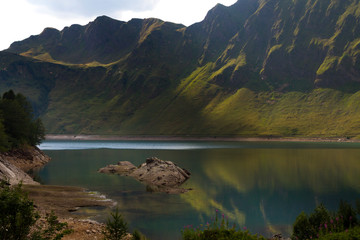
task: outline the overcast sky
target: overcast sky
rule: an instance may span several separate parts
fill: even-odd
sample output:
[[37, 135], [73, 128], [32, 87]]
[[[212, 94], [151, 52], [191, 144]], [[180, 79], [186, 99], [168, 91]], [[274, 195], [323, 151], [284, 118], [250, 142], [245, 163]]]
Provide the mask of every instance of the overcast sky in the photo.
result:
[[0, 50], [8, 48], [12, 42], [22, 40], [32, 35], [36, 35], [42, 32], [45, 27], [53, 27], [62, 30], [65, 26], [69, 26], [73, 24], [79, 24], [84, 25], [93, 20], [98, 16], [105, 15], [120, 20], [127, 21], [133, 18], [146, 18], [153, 17], [176, 23], [181, 23], [188, 26], [203, 19], [208, 11], [218, 3], [228, 6], [234, 4], [237, 0], [0, 0], [0, 25], [1, 29], [0, 46]]

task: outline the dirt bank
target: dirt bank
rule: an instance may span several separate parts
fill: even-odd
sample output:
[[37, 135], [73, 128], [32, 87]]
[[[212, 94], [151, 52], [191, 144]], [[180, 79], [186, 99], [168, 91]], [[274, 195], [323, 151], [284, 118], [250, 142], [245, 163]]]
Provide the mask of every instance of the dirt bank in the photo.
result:
[[46, 136], [46, 140], [93, 140], [126, 141], [138, 140], [139, 141], [224, 141], [263, 142], [360, 142], [360, 139], [351, 139], [340, 137], [236, 137], [210, 136], [204, 137], [182, 136], [143, 136], [139, 135], [133, 136], [124, 136], [102, 135], [62, 135], [50, 134]]

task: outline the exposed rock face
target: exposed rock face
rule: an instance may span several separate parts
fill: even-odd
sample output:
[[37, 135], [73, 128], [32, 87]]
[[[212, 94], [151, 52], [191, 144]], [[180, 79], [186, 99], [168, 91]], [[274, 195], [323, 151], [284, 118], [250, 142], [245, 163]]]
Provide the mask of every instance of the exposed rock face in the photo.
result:
[[34, 181], [31, 177], [22, 170], [12, 164], [1, 156], [0, 157], [0, 179], [3, 180], [8, 181], [12, 186], [21, 182], [24, 184], [28, 184], [39, 185], [39, 183]]
[[138, 168], [131, 163], [126, 161], [124, 162], [119, 162], [118, 165], [110, 165], [104, 168], [99, 169], [99, 172], [104, 173], [118, 174], [125, 176], [130, 176], [148, 185], [148, 191], [155, 191], [171, 193], [183, 193], [189, 190], [181, 188], [180, 189], [180, 185], [190, 178], [190, 173], [186, 170], [179, 167], [171, 161], [164, 161], [154, 157], [146, 159], [145, 163], [141, 164]]
[[0, 153], [0, 157], [1, 157], [26, 172], [32, 169], [41, 167], [47, 163], [51, 160], [51, 158], [44, 154], [41, 150], [36, 147], [26, 147], [28, 148], [17, 149], [4, 153]]
[[0, 179], [8, 181], [11, 185], [20, 183], [21, 182], [24, 184], [34, 184], [38, 185], [39, 183], [35, 182], [26, 172], [32, 169], [40, 167], [44, 165], [50, 161], [50, 157], [46, 156], [41, 150], [35, 147], [27, 147], [29, 148], [17, 149], [4, 153], [0, 153]]

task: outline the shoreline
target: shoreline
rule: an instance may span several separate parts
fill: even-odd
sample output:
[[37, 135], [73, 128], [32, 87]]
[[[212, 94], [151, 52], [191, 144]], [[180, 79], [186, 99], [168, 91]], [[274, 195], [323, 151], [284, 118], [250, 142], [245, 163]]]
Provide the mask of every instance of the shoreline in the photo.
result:
[[81, 141], [218, 141], [241, 142], [346, 142], [350, 143], [355, 142], [360, 142], [360, 138], [359, 140], [350, 139], [342, 137], [277, 137], [233, 137], [219, 136], [209, 137], [178, 136], [158, 136], [136, 135], [128, 136], [106, 135], [72, 135], [68, 134], [64, 135], [53, 134], [49, 134], [45, 136], [45, 140], [52, 140]]

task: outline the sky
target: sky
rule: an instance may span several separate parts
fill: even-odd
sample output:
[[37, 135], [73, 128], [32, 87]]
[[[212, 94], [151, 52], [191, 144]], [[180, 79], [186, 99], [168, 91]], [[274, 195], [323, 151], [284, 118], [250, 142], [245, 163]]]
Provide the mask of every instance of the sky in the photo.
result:
[[147, 18], [152, 17], [176, 23], [181, 23], [187, 26], [203, 20], [207, 12], [218, 3], [228, 6], [234, 4], [237, 0], [0, 0], [0, 27], [1, 31], [0, 44], [0, 50], [7, 49], [11, 43], [25, 39], [32, 35], [39, 35], [45, 27], [52, 27], [61, 30], [65, 27], [74, 24], [85, 25], [99, 16], [105, 15], [118, 20], [127, 21], [133, 18]]

